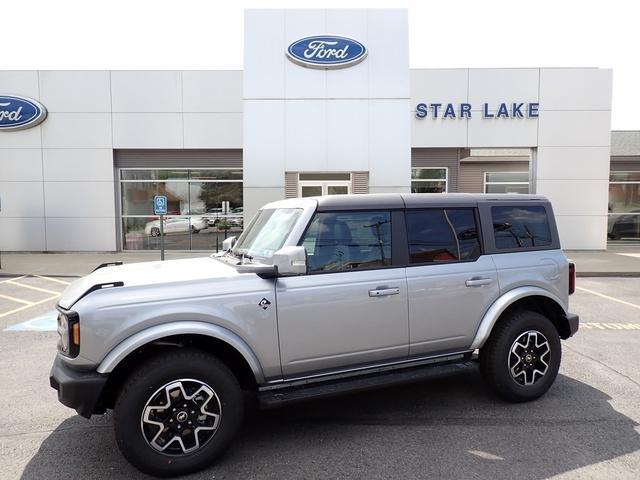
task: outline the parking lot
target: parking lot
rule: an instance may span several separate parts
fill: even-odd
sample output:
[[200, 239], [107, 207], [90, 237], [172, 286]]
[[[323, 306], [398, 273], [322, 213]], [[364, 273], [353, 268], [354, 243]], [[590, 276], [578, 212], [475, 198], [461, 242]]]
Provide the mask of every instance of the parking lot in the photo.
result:
[[[274, 411], [249, 413], [241, 436], [217, 465], [190, 478], [401, 478], [639, 478], [640, 464], [640, 278], [578, 278], [578, 292], [571, 298], [572, 310], [581, 316], [581, 329], [575, 337], [563, 343], [563, 362], [558, 380], [545, 397], [533, 403], [513, 405], [500, 401], [485, 388], [477, 371], [466, 372], [450, 378], [294, 406]], [[115, 444], [110, 414], [87, 421], [58, 403], [55, 392], [48, 386], [48, 373], [55, 352], [56, 334], [52, 330], [52, 311], [58, 295], [73, 278], [24, 275], [0, 279], [0, 479], [143, 478], [121, 456]]]

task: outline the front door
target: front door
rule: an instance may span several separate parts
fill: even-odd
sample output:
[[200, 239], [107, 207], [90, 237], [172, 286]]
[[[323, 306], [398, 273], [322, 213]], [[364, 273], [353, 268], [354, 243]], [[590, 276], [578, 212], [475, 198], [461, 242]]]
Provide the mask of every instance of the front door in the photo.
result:
[[408, 354], [409, 331], [406, 276], [404, 267], [393, 268], [391, 254], [391, 215], [389, 211], [318, 212], [312, 221], [302, 242], [307, 251], [309, 272], [305, 275], [278, 278], [276, 288], [282, 369], [285, 377], [294, 377], [323, 371], [354, 367], [392, 359], [405, 359]]
[[409, 252], [409, 264], [407, 271], [410, 329], [411, 334], [410, 356], [418, 356], [464, 350], [470, 346], [484, 314], [488, 308], [500, 295], [496, 267], [490, 255], [482, 255], [475, 208], [434, 208], [421, 210], [407, 210], [406, 217]]

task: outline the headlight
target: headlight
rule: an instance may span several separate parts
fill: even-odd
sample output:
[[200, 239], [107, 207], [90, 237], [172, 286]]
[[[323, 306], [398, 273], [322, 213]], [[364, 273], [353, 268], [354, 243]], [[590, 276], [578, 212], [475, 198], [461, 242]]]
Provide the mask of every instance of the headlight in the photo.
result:
[[59, 312], [57, 319], [57, 330], [59, 337], [58, 348], [65, 356], [73, 357], [77, 356], [79, 352], [80, 342], [80, 332], [79, 319], [77, 313], [73, 312]]

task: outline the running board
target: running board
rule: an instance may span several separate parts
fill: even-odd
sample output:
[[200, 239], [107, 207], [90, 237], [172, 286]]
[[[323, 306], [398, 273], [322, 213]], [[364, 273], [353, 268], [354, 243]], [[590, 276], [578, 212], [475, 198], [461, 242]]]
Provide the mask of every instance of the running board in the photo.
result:
[[462, 360], [457, 362], [422, 366], [354, 377], [314, 384], [259, 392], [258, 397], [259, 407], [263, 409], [271, 409], [303, 401], [323, 399], [348, 393], [362, 392], [388, 386], [413, 383], [445, 377], [477, 369], [477, 362], [469, 360]]

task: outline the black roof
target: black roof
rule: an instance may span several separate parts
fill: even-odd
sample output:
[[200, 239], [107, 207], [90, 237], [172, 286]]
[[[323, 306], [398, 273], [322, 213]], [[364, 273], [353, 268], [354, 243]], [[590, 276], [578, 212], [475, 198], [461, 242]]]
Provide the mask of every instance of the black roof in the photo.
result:
[[318, 211], [357, 209], [383, 209], [416, 208], [443, 206], [476, 206], [479, 202], [526, 202], [530, 201], [549, 202], [546, 198], [538, 195], [518, 194], [480, 194], [458, 193], [431, 193], [409, 194], [394, 193], [390, 194], [364, 194], [334, 195], [314, 197], [318, 204]]

